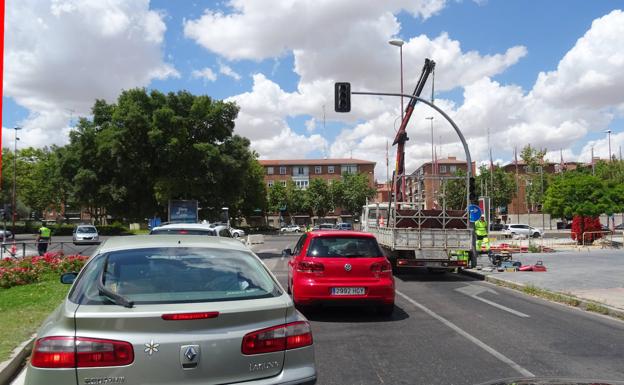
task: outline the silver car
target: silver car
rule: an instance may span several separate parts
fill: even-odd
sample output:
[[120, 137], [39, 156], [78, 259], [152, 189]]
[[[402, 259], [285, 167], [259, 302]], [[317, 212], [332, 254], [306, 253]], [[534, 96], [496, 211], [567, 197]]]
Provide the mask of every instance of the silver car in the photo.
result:
[[316, 380], [312, 334], [309, 323], [294, 307], [292, 300], [259, 258], [237, 240], [220, 237], [153, 235], [107, 239], [78, 275], [72, 272], [61, 277], [62, 283], [74, 282], [67, 298], [47, 319], [38, 332], [25, 378], [25, 384], [223, 384], [238, 383], [250, 385], [289, 384], [313, 384]]
[[73, 231], [73, 236], [72, 236], [74, 244], [95, 244], [99, 243], [99, 235], [96, 227], [92, 225], [78, 225]]
[[174, 223], [172, 224], [168, 224], [153, 228], [150, 232], [151, 235], [161, 235], [165, 234], [170, 235], [203, 235], [225, 237], [231, 238], [232, 234], [227, 226], [221, 225], [194, 223]]

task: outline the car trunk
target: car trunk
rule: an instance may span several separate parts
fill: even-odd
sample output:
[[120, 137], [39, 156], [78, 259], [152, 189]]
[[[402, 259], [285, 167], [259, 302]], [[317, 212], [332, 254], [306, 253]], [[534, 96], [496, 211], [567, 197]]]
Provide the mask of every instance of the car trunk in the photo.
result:
[[[126, 308], [114, 305], [81, 305], [75, 315], [77, 336], [127, 341], [134, 347], [134, 361], [130, 365], [104, 368], [77, 368], [78, 383], [85, 383], [89, 379], [123, 377], [126, 384], [148, 383], [153, 384], [219, 384], [251, 380], [274, 376], [281, 372], [284, 360], [284, 351], [244, 356], [241, 351], [242, 339], [247, 333], [285, 323], [288, 302], [282, 297], [275, 298], [188, 304], [139, 304], [132, 308]], [[197, 312], [218, 312], [218, 317], [189, 320], [163, 320], [163, 314], [185, 314]], [[187, 353], [195, 358], [191, 361], [184, 357]], [[188, 345], [193, 345], [193, 350], [189, 352]]]
[[310, 261], [323, 264], [323, 270], [322, 274], [317, 274], [314, 280], [324, 282], [347, 283], [355, 281], [375, 281], [379, 280], [379, 276], [372, 269], [373, 265], [382, 263], [386, 260], [385, 257], [324, 257], [320, 258], [305, 258]]

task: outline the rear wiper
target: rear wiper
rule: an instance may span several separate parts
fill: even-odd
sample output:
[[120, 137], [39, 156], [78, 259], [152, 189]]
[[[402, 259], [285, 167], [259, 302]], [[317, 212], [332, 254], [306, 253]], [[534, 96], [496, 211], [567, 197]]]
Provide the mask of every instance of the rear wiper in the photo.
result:
[[114, 303], [128, 308], [132, 308], [134, 306], [134, 302], [112, 291], [105, 287], [104, 283], [104, 279], [107, 268], [108, 262], [108, 256], [106, 256], [103, 267], [98, 278], [97, 287], [99, 294], [109, 299]]

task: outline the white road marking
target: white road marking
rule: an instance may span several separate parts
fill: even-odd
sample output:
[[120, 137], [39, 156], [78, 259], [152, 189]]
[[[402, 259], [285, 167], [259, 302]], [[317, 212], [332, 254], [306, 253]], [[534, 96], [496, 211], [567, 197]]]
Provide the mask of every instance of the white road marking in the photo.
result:
[[481, 293], [486, 292], [490, 292], [494, 294], [498, 294], [497, 292], [489, 288], [478, 285], [468, 285], [454, 290], [480, 301], [495, 307], [502, 310], [523, 318], [530, 318], [530, 316], [526, 314], [507, 307], [499, 304], [495, 302], [477, 296]]
[[487, 352], [489, 353], [502, 362], [507, 364], [523, 376], [528, 377], [535, 377], [535, 375], [512, 360], [462, 329], [453, 323], [444, 318], [423, 305], [417, 302], [396, 289], [396, 293], [410, 303], [423, 311], [435, 319], [439, 321]]

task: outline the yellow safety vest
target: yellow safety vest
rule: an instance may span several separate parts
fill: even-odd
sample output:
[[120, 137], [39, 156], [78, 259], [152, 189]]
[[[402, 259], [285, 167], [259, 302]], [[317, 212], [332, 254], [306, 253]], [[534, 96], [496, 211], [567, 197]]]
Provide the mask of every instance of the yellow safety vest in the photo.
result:
[[488, 234], [487, 227], [487, 222], [483, 220], [479, 220], [475, 222], [475, 231], [476, 235], [484, 236]]
[[40, 237], [45, 238], [50, 238], [51, 236], [51, 230], [48, 228], [44, 226], [39, 229], [40, 235]]

